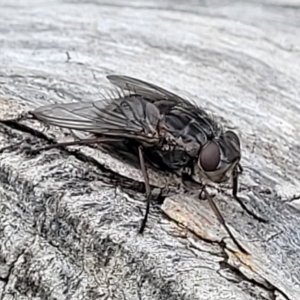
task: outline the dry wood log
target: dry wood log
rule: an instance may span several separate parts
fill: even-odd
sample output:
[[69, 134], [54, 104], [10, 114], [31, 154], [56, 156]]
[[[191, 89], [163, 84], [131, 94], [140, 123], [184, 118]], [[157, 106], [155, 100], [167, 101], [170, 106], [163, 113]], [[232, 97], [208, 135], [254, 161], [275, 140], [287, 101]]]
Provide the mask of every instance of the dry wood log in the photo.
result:
[[[0, 73], [0, 121], [12, 119], [35, 107], [49, 103], [98, 100], [109, 83], [104, 77], [109, 74], [123, 74], [143, 79], [171, 90], [210, 110], [229, 128], [233, 128], [241, 135], [244, 173], [240, 180], [240, 195], [246, 207], [269, 222], [263, 223], [249, 215], [231, 196], [230, 185], [209, 188], [231, 231], [250, 255], [242, 254], [217, 220], [206, 201], [200, 201], [194, 193], [184, 193], [178, 187], [180, 180], [162, 172], [149, 171], [156, 198], [151, 209], [150, 217], [144, 236], [136, 235], [145, 207], [144, 187], [140, 171], [104, 151], [90, 147], [75, 146], [45, 151], [33, 156], [26, 149], [72, 138], [69, 131], [46, 127], [37, 121], [1, 122], [0, 130], [0, 299], [179, 299], [300, 300], [300, 294], [300, 177], [299, 172], [300, 150], [299, 136], [300, 88], [300, 1], [279, 0], [234, 2], [230, 1], [91, 1], [31, 1], [23, 2], [2, 1], [0, 13], [1, 68]], [[178, 191], [167, 197], [158, 195], [171, 180]]]

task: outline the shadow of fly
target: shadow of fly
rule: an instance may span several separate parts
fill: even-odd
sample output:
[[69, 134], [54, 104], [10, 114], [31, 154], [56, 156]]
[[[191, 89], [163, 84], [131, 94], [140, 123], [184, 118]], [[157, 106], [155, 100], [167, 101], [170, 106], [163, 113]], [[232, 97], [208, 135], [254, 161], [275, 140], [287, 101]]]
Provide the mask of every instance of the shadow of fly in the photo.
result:
[[143, 233], [149, 213], [151, 198], [151, 191], [145, 161], [160, 169], [182, 174], [184, 181], [191, 179], [196, 173], [202, 183], [199, 183], [199, 196], [204, 193], [217, 217], [240, 249], [246, 252], [237, 242], [230, 231], [217, 207], [208, 192], [203, 182], [221, 183], [231, 179], [233, 184], [233, 195], [245, 209], [245, 207], [237, 196], [238, 184], [238, 175], [243, 171], [240, 164], [241, 154], [240, 141], [237, 135], [232, 131], [225, 131], [207, 112], [177, 95], [153, 84], [125, 76], [111, 75], [107, 77], [111, 83], [118, 88], [118, 95], [105, 100], [101, 100], [93, 102], [83, 102], [48, 105], [35, 109], [29, 113], [34, 118], [47, 124], [86, 132], [92, 134], [92, 138], [63, 143], [54, 144], [37, 150], [39, 151], [57, 147], [73, 145], [84, 145], [100, 143], [108, 144], [123, 143], [137, 155], [145, 184], [147, 203], [145, 214], [138, 233]]

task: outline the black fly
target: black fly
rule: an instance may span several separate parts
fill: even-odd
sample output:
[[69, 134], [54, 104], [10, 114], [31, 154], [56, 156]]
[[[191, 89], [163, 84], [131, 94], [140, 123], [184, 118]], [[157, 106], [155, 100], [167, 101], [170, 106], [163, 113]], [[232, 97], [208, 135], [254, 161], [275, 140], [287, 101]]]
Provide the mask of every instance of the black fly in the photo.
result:
[[[151, 196], [151, 191], [145, 164], [145, 160], [158, 168], [174, 172], [184, 171], [191, 175], [196, 175], [204, 183], [208, 181], [219, 183], [224, 182], [232, 178], [233, 182], [233, 195], [238, 201], [237, 194], [238, 174], [242, 172], [240, 164], [241, 154], [239, 137], [232, 131], [225, 131], [202, 109], [176, 95], [153, 84], [125, 76], [111, 75], [107, 77], [111, 83], [118, 87], [121, 91], [118, 97], [114, 97], [106, 101], [84, 102], [48, 105], [36, 109], [30, 112], [33, 117], [47, 124], [92, 133], [92, 138], [71, 142], [52, 145], [38, 150], [43, 150], [60, 146], [101, 143], [109, 144], [114, 143], [126, 143], [137, 154], [144, 179], [146, 189], [147, 203], [146, 212], [139, 231], [141, 234], [144, 230], [149, 211]], [[219, 211], [203, 185], [202, 192], [204, 192], [219, 220], [225, 227], [229, 234], [236, 242]]]

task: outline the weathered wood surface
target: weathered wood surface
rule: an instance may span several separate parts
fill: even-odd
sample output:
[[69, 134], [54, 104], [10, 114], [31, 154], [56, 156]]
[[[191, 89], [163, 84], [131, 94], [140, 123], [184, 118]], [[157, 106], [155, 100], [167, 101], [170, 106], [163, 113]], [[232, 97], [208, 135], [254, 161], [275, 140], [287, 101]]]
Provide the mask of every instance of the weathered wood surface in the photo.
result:
[[[70, 147], [68, 151], [52, 150], [32, 157], [22, 147], [48, 143], [47, 138], [68, 139], [68, 132], [30, 121], [21, 122], [28, 127], [0, 126], [0, 149], [21, 142], [23, 146], [0, 152], [0, 299], [273, 299], [300, 300], [300, 214], [299, 210], [300, 188], [299, 169], [300, 91], [300, 1], [251, 1], [176, 2], [146, 1], [37, 1], [16, 2], [0, 1], [0, 66], [0, 119], [9, 119], [36, 106], [56, 102], [99, 100], [101, 88], [110, 86], [105, 76], [112, 73], [131, 75], [161, 85], [206, 107], [239, 133], [242, 140], [244, 173], [240, 181], [240, 195], [248, 208], [268, 220], [266, 225], [249, 216], [230, 196], [230, 189], [223, 186], [223, 192], [211, 188], [217, 203], [234, 234], [250, 254], [246, 256], [239, 252], [213, 214], [206, 201], [199, 201], [194, 195], [180, 194], [166, 198], [161, 211], [158, 203], [153, 207], [144, 237], [136, 235], [145, 207], [141, 175], [139, 171], [101, 151], [86, 147]], [[163, 174], [151, 172], [152, 186], [163, 187], [169, 179]], [[39, 136], [26, 132], [25, 128], [34, 128], [44, 134]]]

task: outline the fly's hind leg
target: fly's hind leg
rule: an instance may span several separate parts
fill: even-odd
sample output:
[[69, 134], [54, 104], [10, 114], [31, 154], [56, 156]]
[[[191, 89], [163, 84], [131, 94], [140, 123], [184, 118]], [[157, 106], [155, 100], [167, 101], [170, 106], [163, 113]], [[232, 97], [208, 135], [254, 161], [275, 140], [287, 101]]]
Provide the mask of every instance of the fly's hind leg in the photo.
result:
[[77, 145], [86, 145], [100, 143], [106, 143], [118, 141], [122, 140], [120, 138], [110, 137], [94, 137], [96, 138], [77, 140], [78, 141], [64, 142], [58, 143], [50, 145], [49, 145], [35, 149], [31, 149], [33, 150], [29, 151], [33, 154], [35, 154], [39, 152], [55, 148], [59, 148], [68, 146]]
[[151, 200], [151, 190], [148, 176], [145, 164], [142, 146], [139, 146], [138, 149], [140, 165], [144, 180], [146, 193], [146, 197], [147, 203], [146, 210], [141, 226], [139, 230], [139, 233], [142, 234], [145, 228], [147, 221], [150, 208]]

